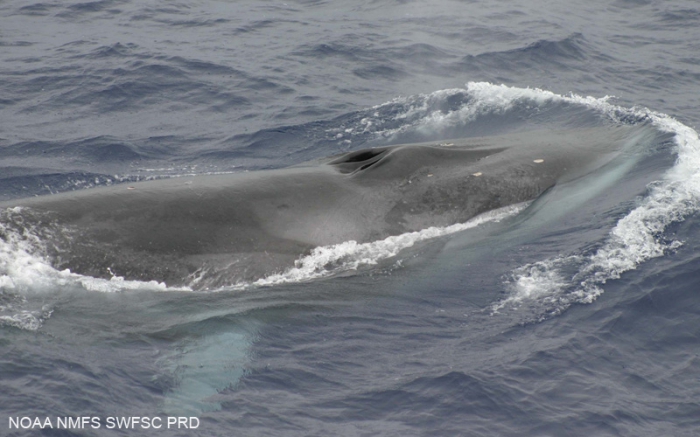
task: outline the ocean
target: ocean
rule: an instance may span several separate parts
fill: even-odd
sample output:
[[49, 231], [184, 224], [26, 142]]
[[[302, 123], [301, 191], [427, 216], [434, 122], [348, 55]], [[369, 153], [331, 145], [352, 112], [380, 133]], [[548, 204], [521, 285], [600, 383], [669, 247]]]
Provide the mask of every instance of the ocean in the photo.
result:
[[619, 156], [601, 168], [548, 190], [536, 200], [450, 227], [433, 228], [367, 243], [345, 242], [301, 255], [295, 267], [258, 280], [203, 289], [121, 277], [96, 278], [57, 268], [46, 254], [42, 232], [26, 223], [20, 209], [0, 210], [0, 434], [11, 436], [635, 436], [700, 436], [700, 138], [700, 5], [693, 1], [624, 0], [579, 2], [531, 1], [296, 0], [162, 2], [125, 0], [67, 1], [6, 0], [0, 4], [0, 202], [154, 179], [279, 169], [363, 148], [547, 130], [570, 133], [573, 142], [583, 130], [625, 129]]

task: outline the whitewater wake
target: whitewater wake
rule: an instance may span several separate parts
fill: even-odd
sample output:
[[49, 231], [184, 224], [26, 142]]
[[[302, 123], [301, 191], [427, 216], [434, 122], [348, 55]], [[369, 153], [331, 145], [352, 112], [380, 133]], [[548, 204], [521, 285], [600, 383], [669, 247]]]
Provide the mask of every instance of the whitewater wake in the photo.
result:
[[510, 295], [491, 306], [493, 314], [507, 307], [517, 307], [527, 301], [537, 300], [547, 306], [542, 318], [560, 313], [575, 303], [589, 304], [595, 301], [604, 291], [602, 287], [607, 281], [620, 278], [623, 273], [635, 269], [644, 262], [675, 250], [682, 245], [681, 241], [666, 239], [664, 232], [670, 224], [682, 221], [700, 209], [700, 140], [696, 131], [667, 115], [644, 108], [625, 108], [609, 103], [610, 97], [598, 98], [575, 96], [560, 96], [550, 92], [536, 89], [526, 90], [482, 83], [470, 84], [468, 89], [476, 95], [485, 95], [498, 100], [506, 107], [523, 100], [530, 100], [540, 104], [555, 101], [577, 104], [591, 108], [618, 124], [636, 124], [648, 122], [661, 131], [672, 134], [675, 142], [676, 163], [660, 180], [649, 185], [648, 192], [639, 205], [616, 223], [601, 248], [588, 255], [564, 255], [527, 264], [515, 269], [506, 282]]

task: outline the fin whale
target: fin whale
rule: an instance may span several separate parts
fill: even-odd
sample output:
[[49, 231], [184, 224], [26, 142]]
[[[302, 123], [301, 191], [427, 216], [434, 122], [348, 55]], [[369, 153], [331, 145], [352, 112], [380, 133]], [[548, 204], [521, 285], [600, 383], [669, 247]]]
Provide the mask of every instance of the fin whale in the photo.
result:
[[169, 285], [189, 284], [195, 288], [218, 287], [258, 279], [293, 266], [295, 261], [315, 247], [350, 241], [367, 242], [433, 226], [446, 226], [465, 221], [486, 211], [537, 198], [554, 185], [586, 175], [618, 155], [626, 131], [619, 127], [607, 129], [575, 129], [559, 132], [545, 130], [499, 136], [381, 147], [356, 151], [289, 168], [229, 174], [171, 178], [62, 193], [0, 203], [1, 220], [39, 233], [45, 254], [56, 268], [96, 277], [120, 276], [130, 279], [162, 281]]

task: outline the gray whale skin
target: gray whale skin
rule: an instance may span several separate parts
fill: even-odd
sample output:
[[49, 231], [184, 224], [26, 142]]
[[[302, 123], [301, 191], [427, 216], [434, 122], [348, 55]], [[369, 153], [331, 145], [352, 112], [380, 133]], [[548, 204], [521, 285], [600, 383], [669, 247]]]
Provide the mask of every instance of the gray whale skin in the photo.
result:
[[445, 226], [466, 221], [483, 212], [536, 198], [554, 185], [586, 174], [610, 161], [619, 151], [614, 145], [624, 134], [621, 128], [592, 130], [540, 131], [500, 136], [383, 147], [361, 150], [294, 167], [232, 174], [172, 178], [49, 195], [1, 203], [0, 211], [12, 211], [22, 216], [22, 225], [40, 229], [45, 252], [55, 267], [86, 275], [109, 278], [114, 274], [129, 279], [162, 281], [169, 285], [189, 285], [195, 288], [217, 287], [256, 279], [283, 271], [314, 247], [349, 241], [366, 242], [433, 226]]

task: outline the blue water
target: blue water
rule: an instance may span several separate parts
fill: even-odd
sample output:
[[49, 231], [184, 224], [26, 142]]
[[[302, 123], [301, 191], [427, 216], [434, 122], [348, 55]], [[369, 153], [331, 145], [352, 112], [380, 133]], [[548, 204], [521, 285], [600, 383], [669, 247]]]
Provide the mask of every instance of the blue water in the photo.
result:
[[[372, 263], [357, 263], [356, 253], [338, 253], [339, 269], [284, 276], [271, 284], [196, 292], [129, 280], [99, 280], [53, 269], [41, 255], [42, 235], [32, 228], [20, 235], [6, 227], [12, 211], [3, 211], [0, 245], [0, 435], [395, 436], [695, 436], [700, 434], [700, 215], [700, 142], [695, 128], [700, 117], [700, 7], [693, 1], [490, 2], [434, 1], [227, 1], [167, 2], [146, 1], [40, 2], [11, 0], [0, 3], [0, 201], [154, 178], [278, 168], [366, 147], [537, 130], [624, 126], [630, 130], [625, 151], [605, 168], [550, 190], [516, 215], [459, 232], [416, 242], [395, 255], [377, 254]], [[197, 429], [107, 429], [107, 417], [198, 417]], [[56, 421], [57, 417], [98, 417], [98, 429], [9, 429], [12, 417]]]

